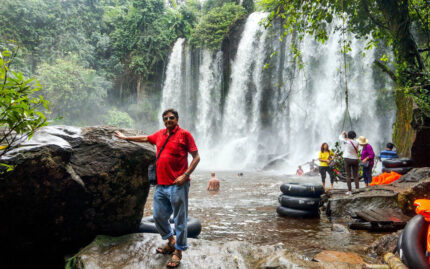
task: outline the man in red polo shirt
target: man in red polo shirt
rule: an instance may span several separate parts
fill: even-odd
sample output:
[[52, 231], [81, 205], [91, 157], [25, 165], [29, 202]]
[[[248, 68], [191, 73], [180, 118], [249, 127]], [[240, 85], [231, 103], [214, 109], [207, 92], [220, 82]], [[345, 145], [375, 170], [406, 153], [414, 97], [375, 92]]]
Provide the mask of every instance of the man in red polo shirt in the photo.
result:
[[[172, 259], [168, 263], [167, 267], [175, 267], [179, 266], [182, 256], [182, 252], [188, 248], [187, 241], [188, 194], [190, 183], [190, 174], [193, 172], [200, 160], [200, 157], [192, 135], [186, 130], [179, 127], [178, 122], [179, 117], [177, 111], [173, 109], [169, 109], [163, 112], [162, 116], [166, 129], [162, 129], [151, 135], [147, 136], [139, 136], [127, 137], [117, 130], [115, 134], [118, 138], [138, 142], [149, 142], [156, 145], [157, 149], [157, 155], [168, 137], [170, 137], [165, 147], [156, 163], [157, 176], [158, 184], [154, 193], [154, 205], [153, 214], [156, 227], [163, 239], [168, 239], [167, 245], [157, 248], [157, 253], [165, 254], [169, 254], [173, 253]], [[176, 241], [170, 225], [169, 220], [173, 212], [176, 236]], [[188, 168], [188, 152], [192, 155], [193, 159]]]

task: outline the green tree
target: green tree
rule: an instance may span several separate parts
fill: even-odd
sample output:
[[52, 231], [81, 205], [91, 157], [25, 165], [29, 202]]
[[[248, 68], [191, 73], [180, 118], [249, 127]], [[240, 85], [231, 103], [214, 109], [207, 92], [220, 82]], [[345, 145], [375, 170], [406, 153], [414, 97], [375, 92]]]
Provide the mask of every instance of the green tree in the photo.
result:
[[[13, 71], [10, 69], [13, 57], [10, 51], [5, 51], [0, 52], [0, 125], [1, 129], [0, 136], [0, 158], [13, 147], [15, 142], [31, 137], [36, 130], [41, 127], [47, 125], [47, 121], [45, 115], [39, 110], [44, 108], [49, 110], [49, 102], [41, 96], [36, 96], [36, 93], [41, 90], [40, 84], [32, 79], [25, 79], [22, 73]], [[12, 168], [2, 163], [1, 165]]]
[[28, 53], [24, 55], [31, 70], [34, 71], [39, 63], [43, 61], [52, 61], [60, 57], [65, 57], [71, 53], [79, 55], [82, 63], [88, 67], [96, 67], [98, 63], [96, 51], [98, 47], [99, 39], [104, 37], [101, 32], [101, 20], [104, 10], [99, 2], [88, 0], [70, 0], [66, 1], [48, 0], [23, 0], [19, 1], [11, 0], [4, 0], [0, 6], [0, 38], [4, 40], [14, 39], [22, 46], [28, 49]]
[[246, 15], [246, 10], [242, 6], [231, 3], [227, 3], [221, 7], [217, 7], [210, 10], [207, 14], [203, 16], [196, 27], [192, 32], [190, 43], [197, 47], [204, 47], [208, 48], [212, 50], [216, 50], [220, 49], [223, 39], [226, 38], [229, 32], [232, 27], [238, 20], [243, 19]]
[[117, 7], [113, 8], [108, 16], [105, 16], [105, 22], [113, 28], [110, 34], [110, 40], [115, 52], [128, 69], [139, 75], [141, 79], [145, 79], [154, 74], [155, 66], [165, 59], [172, 43], [176, 40], [177, 36], [175, 25], [178, 21], [177, 13], [165, 9], [164, 0], [147, 0], [141, 1], [136, 0], [131, 2], [129, 8]]
[[194, 29], [198, 22], [200, 18], [201, 10], [201, 6], [199, 1], [197, 0], [187, 0], [185, 4], [181, 5], [178, 10], [179, 12], [179, 19], [178, 36], [188, 38], [190, 38], [192, 30], [193, 29]]
[[42, 93], [45, 97], [51, 101], [52, 109], [50, 116], [52, 118], [58, 118], [62, 117], [62, 122], [66, 124], [81, 125], [96, 124], [101, 123], [104, 116], [104, 109], [106, 102], [107, 90], [110, 86], [110, 83], [97, 74], [95, 70], [86, 68], [80, 65], [76, 57], [70, 57], [70, 59], [57, 59], [54, 64], [44, 63], [40, 65], [37, 71], [39, 80], [44, 86]]
[[203, 4], [203, 13], [206, 14], [211, 10], [215, 8], [219, 8], [223, 6], [225, 4], [231, 3], [239, 5], [239, 1], [233, 0], [205, 0]]
[[115, 108], [111, 108], [108, 112], [105, 119], [105, 124], [124, 128], [133, 128], [135, 124], [134, 125], [134, 121], [127, 112], [120, 111]]

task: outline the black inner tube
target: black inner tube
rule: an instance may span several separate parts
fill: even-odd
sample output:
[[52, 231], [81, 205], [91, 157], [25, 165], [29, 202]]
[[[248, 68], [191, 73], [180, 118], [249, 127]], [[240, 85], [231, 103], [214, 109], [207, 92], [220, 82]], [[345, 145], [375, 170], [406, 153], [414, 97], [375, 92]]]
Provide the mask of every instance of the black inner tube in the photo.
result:
[[310, 211], [304, 210], [294, 209], [282, 206], [278, 206], [276, 212], [281, 216], [299, 218], [314, 218], [319, 217], [319, 210]]
[[[192, 217], [188, 217], [187, 226], [187, 237], [190, 238], [197, 238], [197, 237], [201, 232], [202, 228], [201, 224], [197, 219]], [[144, 233], [158, 233], [157, 228], [156, 230], [155, 223], [153, 217], [154, 216], [149, 216], [143, 218], [139, 227], [139, 232]], [[175, 232], [174, 225], [174, 220], [171, 218], [169, 221], [174, 232]]]
[[306, 210], [318, 210], [321, 198], [305, 197], [297, 197], [285, 195], [281, 195], [277, 198], [279, 202], [282, 206], [295, 209]]
[[385, 160], [382, 162], [384, 167], [389, 168], [396, 168], [407, 167], [412, 166], [413, 162], [411, 159], [407, 158], [398, 158], [394, 159], [389, 159]]
[[425, 269], [430, 268], [430, 264], [428, 258], [426, 255], [426, 245], [427, 237], [426, 235], [429, 223], [427, 223], [422, 215], [417, 215], [411, 219], [406, 226], [402, 234], [401, 246], [402, 260], [409, 268], [420, 269]]
[[302, 197], [313, 197], [317, 198], [321, 196], [324, 192], [322, 185], [315, 184], [309, 183], [286, 183], [281, 185], [280, 190], [281, 190], [283, 194], [291, 196]]

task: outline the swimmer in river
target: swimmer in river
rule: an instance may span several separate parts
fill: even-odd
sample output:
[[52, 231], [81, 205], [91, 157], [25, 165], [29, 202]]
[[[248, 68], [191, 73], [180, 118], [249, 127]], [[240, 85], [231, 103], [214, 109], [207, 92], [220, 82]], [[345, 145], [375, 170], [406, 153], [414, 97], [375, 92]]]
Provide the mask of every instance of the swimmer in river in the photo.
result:
[[210, 179], [208, 184], [207, 191], [219, 191], [220, 185], [219, 179], [215, 178], [215, 174], [213, 171], [211, 174], [211, 179]]
[[299, 165], [297, 171], [296, 170], [296, 175], [301, 176], [302, 176], [304, 171], [303, 170], [301, 166], [302, 165]]

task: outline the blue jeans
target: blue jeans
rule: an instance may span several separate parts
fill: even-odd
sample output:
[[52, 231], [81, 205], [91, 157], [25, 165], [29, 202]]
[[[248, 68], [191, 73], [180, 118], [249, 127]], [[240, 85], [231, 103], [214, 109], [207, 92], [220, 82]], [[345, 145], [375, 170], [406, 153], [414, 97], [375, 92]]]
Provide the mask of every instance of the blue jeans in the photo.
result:
[[366, 184], [370, 184], [372, 181], [372, 175], [373, 165], [369, 165], [368, 167], [363, 167], [363, 175], [364, 181]]
[[190, 185], [189, 181], [180, 186], [176, 185], [157, 185], [154, 195], [153, 216], [157, 230], [164, 240], [174, 235], [169, 222], [170, 217], [173, 212], [173, 218], [175, 225], [175, 229], [176, 239], [175, 248], [184, 252], [188, 247], [187, 242], [187, 229], [188, 207], [188, 194]]

